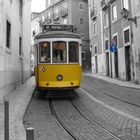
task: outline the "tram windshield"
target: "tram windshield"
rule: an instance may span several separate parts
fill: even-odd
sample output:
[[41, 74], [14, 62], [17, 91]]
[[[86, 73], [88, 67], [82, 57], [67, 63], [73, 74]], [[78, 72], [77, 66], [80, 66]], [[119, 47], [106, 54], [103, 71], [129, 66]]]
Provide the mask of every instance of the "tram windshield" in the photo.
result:
[[72, 62], [79, 62], [79, 49], [78, 42], [75, 42], [73, 41], [68, 43], [69, 47], [69, 60], [70, 64]]
[[[70, 41], [69, 40], [68, 45], [67, 47], [67, 42], [65, 41], [56, 41], [52, 42], [52, 51], [51, 48], [51, 42], [41, 42], [39, 45], [39, 62], [42, 63], [68, 63], [66, 62], [71, 63], [78, 63], [79, 61], [79, 43], [75, 41]], [[52, 59], [51, 57], [52, 55]], [[67, 59], [68, 57], [68, 61]]]
[[39, 57], [41, 63], [50, 63], [50, 42], [43, 42], [39, 44], [41, 45], [40, 46]]
[[66, 46], [66, 42], [62, 41], [57, 41], [52, 43], [53, 55], [53, 63], [66, 63], [67, 61], [67, 57], [66, 53], [67, 51]]

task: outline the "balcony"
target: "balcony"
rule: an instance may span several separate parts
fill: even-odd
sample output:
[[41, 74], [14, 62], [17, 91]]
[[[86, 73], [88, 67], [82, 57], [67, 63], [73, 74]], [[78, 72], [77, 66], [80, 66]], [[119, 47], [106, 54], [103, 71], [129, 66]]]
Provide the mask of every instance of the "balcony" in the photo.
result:
[[58, 13], [54, 13], [53, 18], [55, 19], [53, 20], [58, 20], [59, 18], [59, 17]]
[[109, 5], [109, 1], [111, 0], [101, 0], [101, 8], [104, 12], [108, 7]]
[[92, 10], [91, 8], [90, 15], [91, 20], [94, 20], [98, 17], [96, 16], [97, 14], [96, 8], [93, 8]]
[[68, 8], [63, 8], [60, 12], [61, 17], [64, 17], [68, 15]]
[[39, 22], [40, 27], [41, 26], [46, 22], [43, 22], [41, 19]]
[[46, 24], [51, 23], [51, 18], [46, 18], [45, 21]]
[[107, 0], [108, 3], [112, 3], [117, 0]]

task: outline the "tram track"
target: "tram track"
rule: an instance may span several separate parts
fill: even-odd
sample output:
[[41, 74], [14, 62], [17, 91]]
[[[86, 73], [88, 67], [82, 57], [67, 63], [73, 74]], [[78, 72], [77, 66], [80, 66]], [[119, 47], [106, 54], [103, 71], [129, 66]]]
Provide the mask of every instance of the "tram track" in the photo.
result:
[[80, 140], [78, 139], [65, 127], [62, 122], [59, 118], [55, 111], [51, 98], [49, 101], [49, 106], [52, 114], [55, 118], [55, 120], [56, 120], [58, 125], [65, 130], [70, 137], [74, 140]]
[[102, 130], [110, 135], [114, 138], [116, 139], [114, 140], [122, 140], [122, 139], [109, 131], [102, 126], [100, 125], [95, 121], [91, 119], [82, 112], [80, 110], [72, 101], [70, 98], [70, 101], [74, 107], [82, 116], [93, 124], [95, 125]]
[[[90, 131], [91, 136], [89, 137], [92, 137], [92, 133], [95, 140], [95, 136], [96, 138], [96, 140], [100, 139], [111, 140], [124, 140], [119, 137], [111, 132], [107, 130], [102, 126], [98, 124], [98, 123], [87, 116], [81, 111], [80, 110], [73, 102], [71, 98], [68, 98], [66, 103], [65, 104], [66, 107], [69, 106], [67, 107], [71, 106], [71, 112], [76, 112], [74, 115], [68, 118], [65, 118], [66, 119], [71, 122], [73, 121], [68, 119], [74, 118], [72, 119], [76, 122], [72, 123], [76, 125], [72, 127], [76, 127], [75, 131], [76, 130], [79, 130], [79, 135], [82, 135], [83, 128], [79, 122], [81, 121], [83, 125], [87, 126], [87, 130], [84, 131]], [[64, 113], [62, 108], [60, 109], [59, 109], [52, 103], [56, 101], [50, 100], [49, 101], [50, 109], [52, 113], [52, 114], [59, 123], [65, 130], [74, 140], [81, 140], [81, 137], [78, 137], [76, 133], [67, 127], [67, 124], [65, 124], [64, 117], [68, 117], [67, 115], [63, 115], [63, 119], [61, 119], [62, 114]], [[82, 138], [85, 140], [91, 140], [88, 138]], [[65, 114], [70, 114], [67, 112], [65, 112]], [[69, 108], [67, 108], [67, 111], [69, 111]], [[96, 136], [93, 133], [96, 133], [97, 136]], [[102, 137], [102, 139], [100, 135], [104, 135]], [[78, 124], [76, 121], [79, 121]], [[59, 106], [58, 103], [57, 105]], [[68, 105], [69, 104], [70, 104], [72, 105]], [[78, 117], [78, 120], [77, 119]]]
[[[101, 89], [103, 88], [96, 86], [98, 85], [94, 85], [89, 82], [84, 81], [83, 83], [84, 83], [94, 88], [94, 89], [98, 89], [97, 90], [102, 92], [104, 94], [110, 97], [120, 101], [124, 103], [126, 103], [133, 106], [138, 107], [140, 107], [140, 105], [139, 105], [135, 103], [130, 102], [127, 100], [125, 100], [122, 98], [117, 97], [109, 92], [107, 92], [104, 90]], [[106, 87], [111, 88], [109, 86]], [[106, 86], [106, 85], [105, 84], [105, 86]]]

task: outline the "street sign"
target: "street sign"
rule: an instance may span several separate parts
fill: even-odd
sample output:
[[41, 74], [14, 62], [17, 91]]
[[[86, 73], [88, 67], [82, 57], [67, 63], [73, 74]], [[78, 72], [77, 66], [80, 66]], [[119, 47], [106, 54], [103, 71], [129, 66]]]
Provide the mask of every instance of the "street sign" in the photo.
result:
[[116, 42], [113, 40], [111, 43], [110, 48], [110, 52], [113, 52], [114, 53], [118, 51], [118, 48]]

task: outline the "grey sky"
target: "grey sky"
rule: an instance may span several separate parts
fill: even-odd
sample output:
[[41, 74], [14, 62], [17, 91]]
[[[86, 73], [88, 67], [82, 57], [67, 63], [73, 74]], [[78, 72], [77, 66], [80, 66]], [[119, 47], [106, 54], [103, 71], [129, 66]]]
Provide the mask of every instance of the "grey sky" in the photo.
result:
[[31, 5], [31, 12], [40, 12], [44, 10], [45, 8], [45, 0], [32, 0]]

